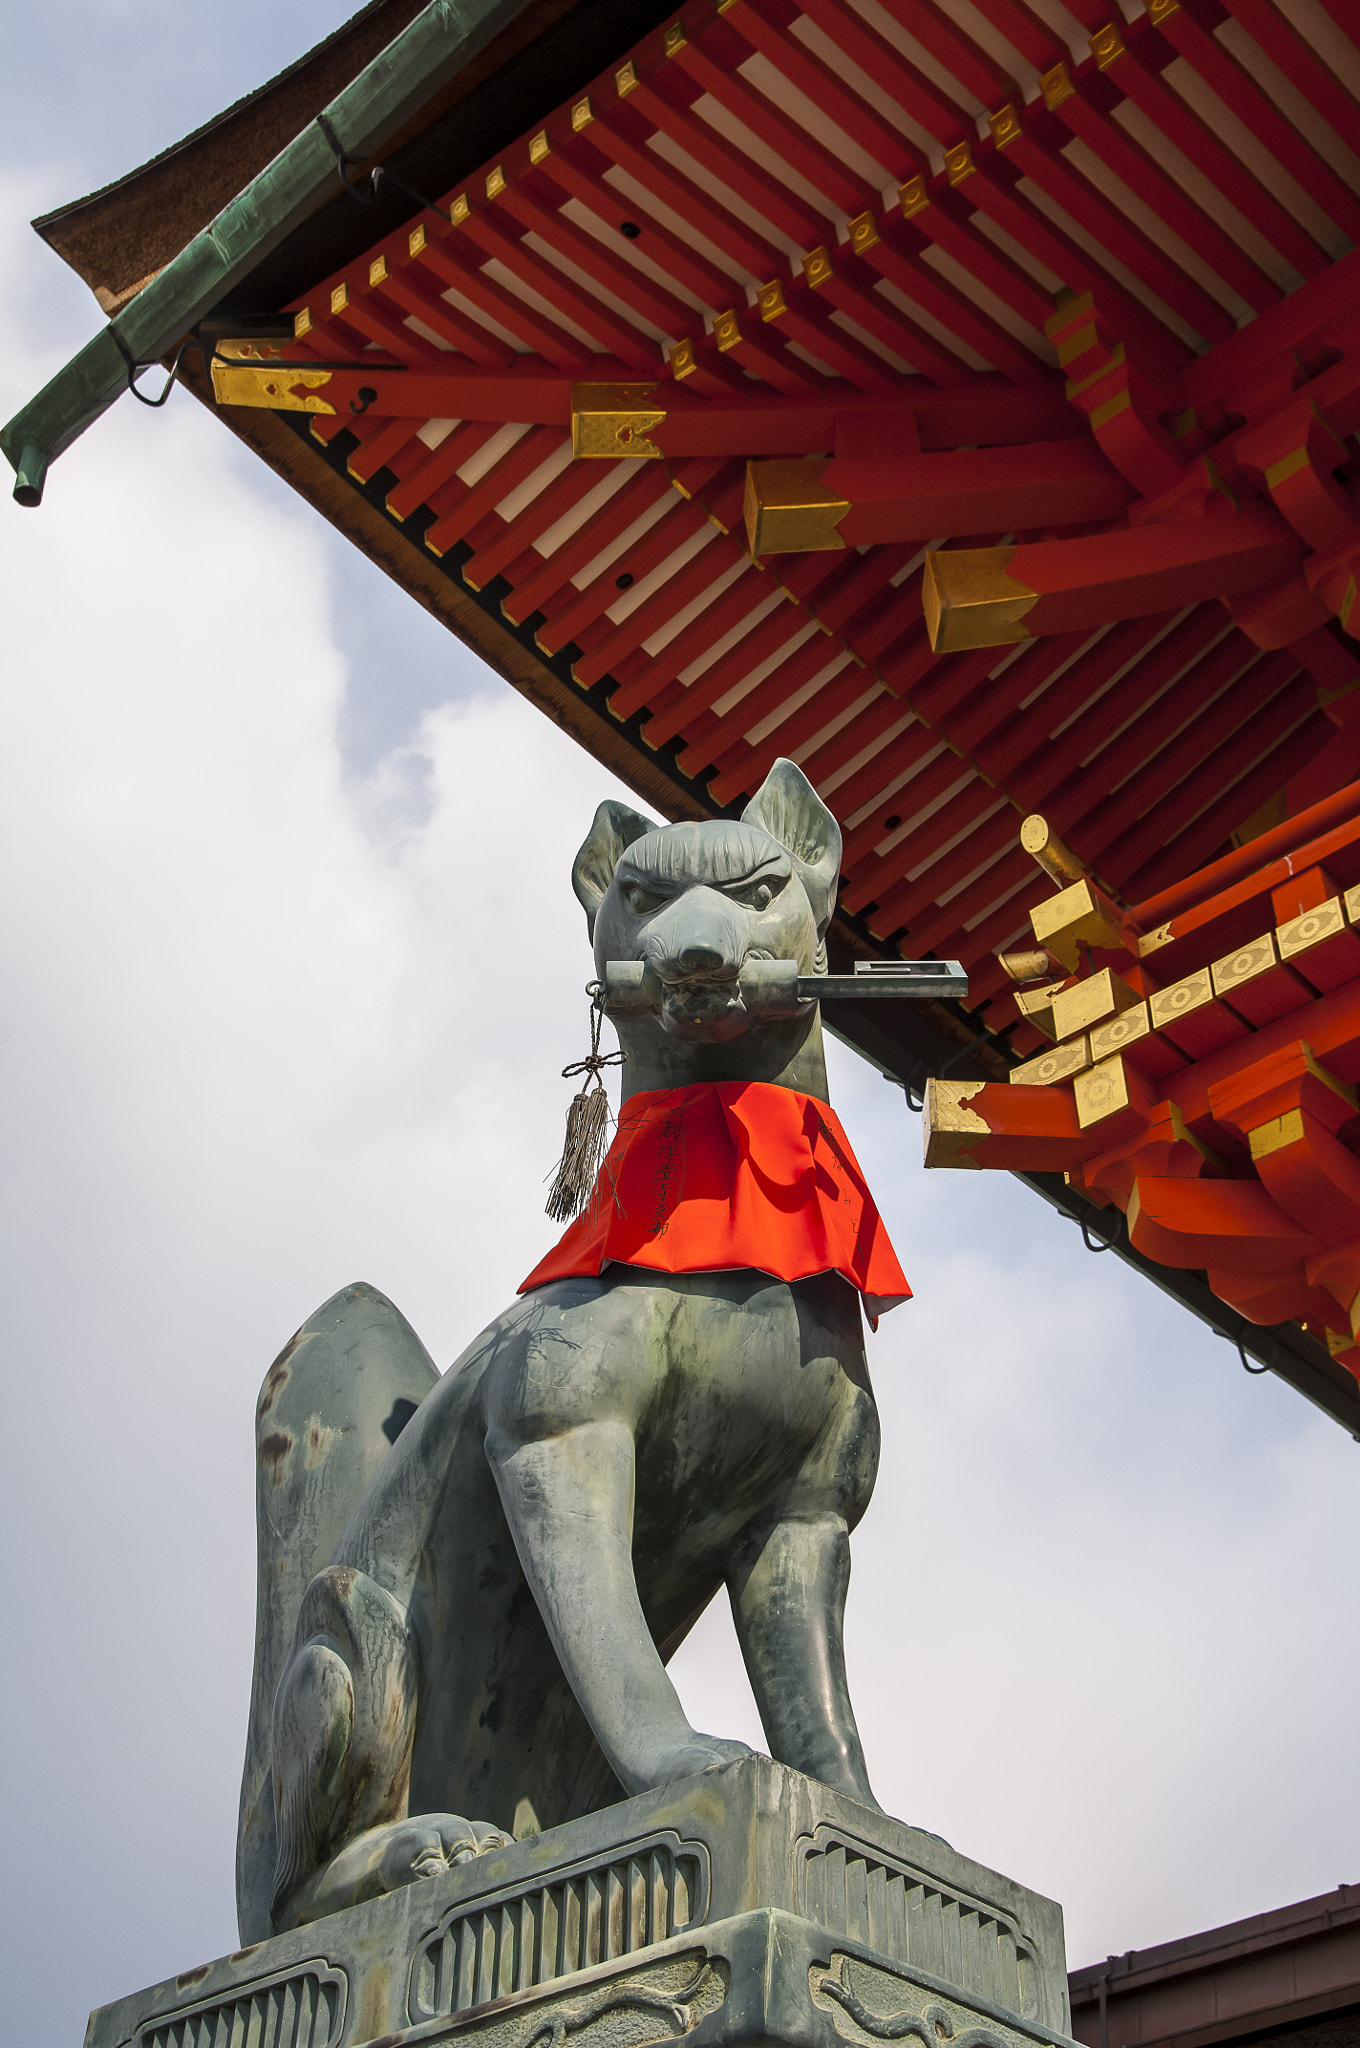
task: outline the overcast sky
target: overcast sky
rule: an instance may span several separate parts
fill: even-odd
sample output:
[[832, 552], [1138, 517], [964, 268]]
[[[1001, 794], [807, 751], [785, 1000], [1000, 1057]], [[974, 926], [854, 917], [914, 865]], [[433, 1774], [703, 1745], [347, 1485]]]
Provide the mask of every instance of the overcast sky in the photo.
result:
[[[253, 1630], [253, 1400], [265, 1366], [295, 1326], [344, 1282], [368, 1278], [405, 1309], [441, 1365], [457, 1354], [552, 1241], [541, 1184], [560, 1147], [565, 1062], [584, 1051], [587, 940], [568, 865], [600, 798], [625, 792], [277, 485], [184, 393], [157, 415], [124, 402], [54, 467], [40, 513], [0, 504], [4, 697], [0, 753], [2, 1178], [4, 1684], [3, 1977], [8, 2037], [76, 2048], [88, 2008], [235, 1947], [231, 1860]], [[848, 1654], [873, 1780], [885, 1806], [1064, 1903], [1074, 1965], [1290, 1901], [1357, 1877], [1357, 1444], [1121, 1268], [1006, 1178], [922, 1173], [918, 1123], [878, 1074], [833, 1048], [833, 1093], [918, 1294], [869, 1344], [886, 1437], [878, 1494], [856, 1540]], [[41, 10], [8, 5], [0, 147], [0, 411], [7, 418], [99, 325], [95, 302], [28, 229], [27, 218], [125, 171], [254, 85], [343, 18], [322, 0], [212, 10], [80, 0]], [[677, 1681], [698, 1726], [760, 1742], [726, 1615], [714, 1611], [677, 1661]]]

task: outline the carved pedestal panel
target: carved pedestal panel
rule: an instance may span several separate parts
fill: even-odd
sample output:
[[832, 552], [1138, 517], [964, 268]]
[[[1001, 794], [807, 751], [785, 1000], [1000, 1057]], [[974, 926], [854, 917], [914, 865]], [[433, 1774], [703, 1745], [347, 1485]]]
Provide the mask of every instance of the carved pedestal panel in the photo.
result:
[[881, 1816], [765, 1759], [753, 1758], [591, 1815], [402, 1890], [225, 1957], [94, 2012], [86, 2048], [436, 2048], [641, 2048], [692, 2037], [695, 2048], [775, 2041], [796, 2048], [911, 2041], [913, 2048], [1070, 2048], [1062, 1921], [1058, 1906], [959, 1855], [938, 1839]]

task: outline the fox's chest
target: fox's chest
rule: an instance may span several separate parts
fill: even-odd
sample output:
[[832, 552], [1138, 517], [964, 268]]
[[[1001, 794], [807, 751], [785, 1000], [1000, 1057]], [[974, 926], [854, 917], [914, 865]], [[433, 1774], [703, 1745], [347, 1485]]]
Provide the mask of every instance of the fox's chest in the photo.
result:
[[681, 1294], [652, 1367], [652, 1394], [638, 1420], [636, 1524], [640, 1537], [652, 1526], [723, 1529], [744, 1522], [783, 1486], [850, 1406], [867, 1399], [858, 1303], [850, 1289], [833, 1275], [793, 1284], [737, 1275], [701, 1277], [722, 1291], [705, 1292], [700, 1284]]

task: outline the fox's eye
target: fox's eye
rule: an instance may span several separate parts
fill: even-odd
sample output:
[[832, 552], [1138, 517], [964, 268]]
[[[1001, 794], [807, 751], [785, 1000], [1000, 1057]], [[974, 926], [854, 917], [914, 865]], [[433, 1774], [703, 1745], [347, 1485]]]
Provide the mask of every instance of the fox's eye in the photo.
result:
[[763, 912], [772, 901], [776, 892], [776, 887], [764, 880], [735, 892], [736, 900], [756, 912]]
[[642, 917], [648, 915], [659, 907], [664, 899], [637, 884], [630, 883], [624, 886], [622, 893], [627, 904], [635, 916]]

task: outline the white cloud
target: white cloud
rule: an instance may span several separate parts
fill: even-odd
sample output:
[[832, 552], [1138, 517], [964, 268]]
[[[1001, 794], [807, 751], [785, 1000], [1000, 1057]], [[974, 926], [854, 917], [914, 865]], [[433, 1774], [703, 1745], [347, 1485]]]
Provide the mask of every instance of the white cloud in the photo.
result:
[[[442, 1363], [499, 1307], [552, 1236], [540, 1208], [569, 1090], [557, 1070], [583, 1050], [589, 952], [567, 865], [609, 778], [533, 710], [455, 650], [449, 679], [463, 696], [427, 713], [406, 750], [354, 775], [338, 744], [346, 690], [380, 692], [382, 674], [348, 675], [335, 587], [354, 562], [183, 397], [155, 416], [124, 403], [55, 467], [43, 511], [2, 515], [6, 680], [0, 748], [3, 1309], [9, 1380], [3, 1448], [7, 1642], [7, 2012], [33, 2038], [76, 2038], [85, 2008], [233, 1945], [230, 1856], [253, 1623], [252, 1401], [265, 1364], [294, 1326], [341, 1283], [366, 1276], [398, 1300]], [[1075, 1962], [1325, 1888], [1346, 1875], [1359, 1816], [1347, 1718], [1356, 1688], [1354, 1445], [1273, 1381], [1246, 1381], [1229, 1352], [1006, 1181], [920, 1172], [918, 1130], [897, 1093], [847, 1055], [834, 1056], [836, 1097], [919, 1294], [870, 1345], [886, 1430], [880, 1491], [857, 1542], [849, 1653], [871, 1764], [883, 1803], [1066, 1902]], [[727, 1624], [714, 1615], [676, 1664], [700, 1726], [755, 1735]], [[11, 332], [0, 354], [16, 402], [46, 373]]]

